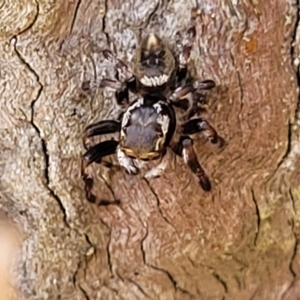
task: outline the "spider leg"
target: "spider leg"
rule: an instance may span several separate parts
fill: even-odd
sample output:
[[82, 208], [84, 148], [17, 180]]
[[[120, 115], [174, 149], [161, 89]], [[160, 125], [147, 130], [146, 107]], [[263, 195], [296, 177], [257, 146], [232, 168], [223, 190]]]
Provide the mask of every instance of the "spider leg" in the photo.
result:
[[201, 90], [209, 90], [215, 87], [216, 85], [214, 81], [209, 79], [205, 80], [195, 80], [193, 83], [194, 90], [198, 92], [201, 92]]
[[129, 102], [128, 88], [125, 84], [120, 82], [120, 81], [107, 78], [106, 78], [99, 81], [95, 80], [96, 81], [87, 81], [83, 82], [82, 87], [83, 90], [88, 90], [92, 89], [108, 87], [113, 89], [117, 91], [115, 94], [118, 105], [123, 106], [125, 102], [127, 105]]
[[170, 101], [175, 103], [187, 98], [190, 94], [194, 92], [195, 90], [192, 84], [191, 85], [190, 83], [178, 88], [170, 95], [169, 99]]
[[195, 103], [196, 103], [194, 99], [195, 92], [198, 88], [201, 89], [207, 88], [211, 85], [211, 81], [209, 80], [206, 80], [202, 81], [197, 81], [194, 83], [188, 83], [178, 88], [172, 93], [168, 99], [170, 102], [174, 104], [174, 106], [179, 107], [186, 111], [187, 116], [193, 108]]
[[[85, 184], [85, 188], [86, 196], [88, 201], [94, 203], [96, 202], [96, 196], [92, 192], [93, 183], [93, 179], [91, 175], [87, 172], [87, 168], [90, 164], [94, 162], [98, 163], [102, 163], [102, 158], [115, 153], [119, 143], [114, 140], [105, 141], [97, 144], [89, 149], [83, 154], [81, 164], [81, 175], [83, 180]], [[99, 204], [100, 205], [117, 204], [121, 203], [118, 201], [110, 201], [102, 200]], [[103, 163], [108, 166], [106, 162]]]
[[94, 88], [105, 87], [109, 87], [115, 90], [119, 90], [123, 88], [123, 84], [120, 81], [107, 78], [105, 78], [99, 81], [96, 81], [90, 82], [90, 87]]
[[186, 69], [190, 56], [193, 45], [195, 41], [196, 35], [196, 20], [199, 15], [200, 17], [201, 11], [197, 8], [193, 8], [191, 11], [191, 17], [190, 24], [185, 34], [186, 36], [182, 43], [183, 45], [182, 53], [179, 56], [179, 72], [180, 70], [181, 69]]
[[134, 175], [138, 174], [139, 170], [135, 163], [135, 160], [129, 157], [118, 147], [117, 150], [117, 157], [120, 165], [125, 169], [128, 174]]
[[167, 167], [169, 162], [169, 158], [166, 151], [166, 153], [164, 153], [159, 164], [153, 168], [147, 171], [144, 177], [147, 179], [154, 178], [161, 176], [161, 175]]
[[[193, 93], [195, 89], [194, 88], [192, 84], [187, 84], [183, 86], [178, 88], [170, 95], [169, 100], [170, 101], [176, 106], [178, 106], [186, 110], [187, 110], [192, 107], [193, 103]], [[188, 101], [188, 105], [187, 106], [186, 101]]]
[[216, 131], [209, 123], [209, 122], [202, 118], [196, 118], [188, 121], [184, 124], [181, 127], [181, 133], [184, 134], [188, 135], [201, 132], [211, 143], [216, 144], [218, 143], [221, 148], [225, 143], [224, 139], [218, 135]]
[[211, 89], [215, 86], [215, 82], [212, 80], [197, 80], [192, 83], [188, 83], [178, 88], [170, 95], [169, 100], [174, 103], [176, 103], [182, 100], [187, 99], [195, 92], [201, 92], [201, 90], [207, 90]]
[[209, 180], [209, 179], [205, 173], [198, 160], [193, 146], [193, 141], [190, 137], [186, 136], [182, 136], [179, 142], [179, 146], [180, 152], [179, 152], [183, 158], [185, 163], [189, 166], [190, 170], [195, 174], [197, 178], [199, 183], [204, 191], [210, 191], [211, 189], [211, 184]]
[[128, 88], [133, 92], [137, 92], [136, 79], [130, 67], [109, 50], [104, 50], [103, 53], [104, 57], [110, 61], [114, 66], [117, 71], [117, 79], [119, 80], [114, 80], [106, 78], [99, 81], [87, 81], [83, 82], [82, 87], [83, 90], [88, 90], [101, 87], [109, 87], [116, 90], [116, 97], [118, 105], [123, 105], [125, 101], [128, 105]]
[[118, 77], [119, 78], [121, 82], [125, 81], [130, 90], [134, 91], [133, 92], [137, 90], [136, 83], [136, 79], [131, 69], [128, 65], [109, 50], [104, 50], [103, 53], [104, 57], [109, 60], [113, 64], [117, 71]]
[[89, 138], [94, 136], [99, 135], [114, 133], [120, 131], [121, 127], [120, 122], [112, 120], [105, 120], [90, 125], [85, 128], [83, 136], [83, 142], [85, 149], [88, 149], [87, 142]]

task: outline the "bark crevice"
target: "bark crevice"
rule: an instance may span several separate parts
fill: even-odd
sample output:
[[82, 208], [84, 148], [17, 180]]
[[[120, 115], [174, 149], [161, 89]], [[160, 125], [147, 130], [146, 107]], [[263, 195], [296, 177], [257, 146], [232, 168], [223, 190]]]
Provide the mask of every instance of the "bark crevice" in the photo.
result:
[[161, 216], [166, 223], [171, 226], [178, 236], [178, 233], [176, 229], [173, 224], [169, 221], [163, 212], [161, 208], [161, 201], [159, 196], [155, 191], [148, 180], [145, 177], [144, 180], [148, 186], [149, 189], [156, 200], [158, 210]]
[[212, 274], [216, 280], [221, 284], [224, 290], [224, 293], [227, 294], [228, 292], [228, 287], [226, 282], [219, 274], [214, 271], [213, 272]]
[[[63, 219], [65, 224], [69, 227], [67, 220], [67, 213], [62, 201], [59, 197], [50, 186], [50, 175], [49, 177], [50, 157], [47, 148], [47, 144], [46, 140], [42, 137], [41, 130], [35, 122], [35, 103], [39, 100], [44, 88], [42, 82], [41, 84], [40, 78], [38, 74], [30, 64], [25, 59], [17, 48], [18, 46], [18, 36], [14, 36], [11, 41], [13, 45], [16, 54], [19, 59], [29, 71], [29, 72], [33, 74], [39, 87], [36, 97], [32, 99], [30, 107], [31, 107], [31, 113], [29, 122], [34, 129], [40, 139], [42, 152], [44, 157], [45, 165], [44, 170], [45, 186], [49, 192], [49, 193], [56, 201], [59, 206], [61, 211], [63, 214]], [[37, 19], [36, 17], [33, 22], [25, 31], [32, 27]], [[37, 10], [38, 15], [39, 10]], [[18, 35], [24, 33], [23, 32]]]
[[[291, 63], [292, 68], [295, 72], [297, 83], [298, 88], [300, 88], [300, 73], [299, 68], [300, 62], [296, 63], [296, 59], [299, 60], [299, 57], [298, 57], [296, 48], [299, 41], [298, 42], [297, 34], [299, 29], [300, 23], [300, 0], [296, 0], [295, 7], [296, 7], [296, 11], [295, 15], [296, 17], [295, 24], [291, 39], [290, 55]], [[295, 114], [295, 119], [300, 119], [300, 95], [298, 90], [298, 100], [296, 109]]]
[[256, 200], [255, 194], [253, 189], [251, 189], [252, 200], [254, 204], [255, 208], [255, 211], [257, 220], [256, 225], [257, 223], [256, 230], [254, 240], [254, 246], [257, 246], [257, 243], [260, 231], [261, 221], [260, 212], [257, 199]]

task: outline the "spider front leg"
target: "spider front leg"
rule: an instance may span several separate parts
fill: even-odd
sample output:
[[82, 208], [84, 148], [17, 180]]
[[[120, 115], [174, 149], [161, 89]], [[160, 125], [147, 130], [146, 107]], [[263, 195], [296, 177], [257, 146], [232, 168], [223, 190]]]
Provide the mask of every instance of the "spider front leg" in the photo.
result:
[[[91, 175], [86, 171], [89, 165], [94, 162], [98, 163], [102, 163], [102, 158], [115, 153], [117, 149], [119, 143], [114, 140], [108, 140], [110, 141], [105, 141], [97, 144], [89, 149], [83, 154], [81, 164], [81, 175], [83, 180], [85, 184], [85, 188], [86, 196], [88, 201], [94, 203], [96, 202], [96, 196], [92, 192], [93, 183], [93, 179]], [[100, 205], [118, 204], [121, 202], [117, 200], [110, 202], [112, 201], [101, 200], [99, 204]], [[105, 164], [106, 166], [110, 166], [106, 163]]]
[[190, 137], [186, 136], [182, 136], [179, 142], [179, 154], [183, 157], [184, 161], [189, 167], [191, 171], [195, 174], [197, 178], [199, 183], [204, 191], [210, 191], [211, 189], [211, 184], [209, 180], [209, 179], [205, 173], [198, 160], [193, 146], [193, 141]]
[[117, 70], [118, 78], [121, 82], [125, 82], [127, 87], [133, 92], [136, 92], [137, 88], [136, 83], [136, 79], [133, 73], [133, 72], [129, 66], [115, 55], [109, 50], [104, 50], [103, 53], [104, 57], [110, 61], [114, 66]]
[[118, 105], [123, 106], [129, 103], [128, 87], [123, 83], [117, 80], [113, 80], [108, 78], [106, 78], [99, 81], [87, 81], [83, 82], [82, 87], [83, 90], [88, 90], [98, 88], [102, 88], [107, 87], [111, 88], [116, 91], [115, 94]]
[[[84, 130], [83, 137], [83, 142], [85, 149], [88, 149], [82, 157], [81, 172], [82, 178], [85, 183], [85, 187], [86, 195], [88, 201], [95, 203], [96, 198], [91, 192], [93, 185], [93, 178], [87, 173], [87, 168], [90, 164], [94, 162], [99, 163], [107, 167], [111, 168], [113, 165], [110, 163], [102, 160], [103, 157], [115, 153], [119, 142], [113, 140], [107, 141], [102, 142], [93, 146], [89, 148], [87, 145], [87, 141], [94, 136], [113, 133], [120, 131], [121, 126], [119, 122], [112, 120], [105, 120], [90, 125]], [[110, 204], [115, 202], [101, 201], [100, 204], [105, 205]]]
[[133, 74], [132, 70], [120, 59], [109, 50], [104, 50], [103, 53], [104, 57], [110, 61], [114, 66], [117, 71], [117, 79], [119, 80], [114, 80], [106, 78], [99, 81], [95, 80], [96, 81], [87, 81], [83, 82], [82, 87], [83, 90], [88, 90], [92, 89], [105, 87], [109, 87], [116, 90], [116, 97], [118, 105], [123, 105], [125, 101], [128, 105], [128, 88], [133, 92], [137, 92], [136, 79]]
[[169, 162], [168, 150], [166, 150], [166, 151], [162, 156], [161, 160], [158, 165], [157, 165], [151, 169], [147, 171], [144, 177], [147, 179], [156, 178], [156, 177], [160, 177], [161, 175], [167, 167]]
[[[196, 92], [201, 93], [202, 90], [207, 90], [211, 89], [215, 86], [215, 82], [212, 80], [198, 80], [191, 83], [189, 83], [183, 86], [178, 88], [173, 92], [169, 98], [170, 101], [176, 105], [181, 107], [187, 110], [187, 109], [191, 109], [193, 104], [194, 98], [194, 93]], [[189, 104], [188, 106], [182, 101], [186, 100], [190, 103]]]
[[215, 144], [219, 144], [221, 148], [225, 143], [224, 139], [218, 135], [216, 131], [207, 121], [202, 118], [196, 118], [188, 121], [184, 124], [181, 127], [181, 133], [184, 134], [188, 135], [197, 133], [201, 132], [211, 143]]
[[193, 8], [191, 11], [191, 17], [190, 24], [185, 34], [186, 35], [182, 43], [183, 47], [182, 52], [179, 56], [179, 71], [187, 68], [187, 65], [190, 57], [191, 51], [195, 41], [196, 37], [196, 20], [199, 15], [200, 17], [201, 12], [199, 8]]
[[176, 103], [184, 99], [187, 99], [192, 93], [196, 92], [196, 91], [200, 93], [203, 90], [209, 90], [215, 87], [215, 82], [212, 80], [197, 80], [192, 83], [188, 83], [185, 85], [176, 89], [171, 95], [168, 99], [174, 103]]
[[117, 150], [117, 157], [120, 165], [125, 169], [128, 174], [134, 175], [138, 174], [139, 170], [135, 163], [135, 160], [129, 157], [122, 151], [120, 147], [118, 147]]
[[85, 149], [88, 149], [87, 142], [89, 138], [98, 135], [108, 134], [112, 133], [119, 132], [121, 128], [120, 122], [113, 120], [105, 120], [92, 124], [85, 128], [83, 135], [83, 142]]

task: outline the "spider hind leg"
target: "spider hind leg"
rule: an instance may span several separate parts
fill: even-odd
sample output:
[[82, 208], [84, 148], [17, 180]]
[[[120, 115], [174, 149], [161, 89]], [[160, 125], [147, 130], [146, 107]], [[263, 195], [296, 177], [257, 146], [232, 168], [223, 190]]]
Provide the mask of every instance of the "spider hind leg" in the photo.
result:
[[193, 141], [190, 137], [186, 136], [182, 136], [180, 140], [178, 145], [180, 150], [179, 154], [183, 157], [184, 161], [188, 166], [191, 171], [195, 174], [198, 181], [204, 191], [210, 191], [211, 189], [211, 184], [209, 179], [205, 172], [201, 166], [196, 155], [193, 145]]
[[[106, 167], [110, 167], [111, 164], [106, 162], [102, 161], [102, 158], [115, 153], [118, 145], [118, 142], [114, 140], [108, 140], [110, 141], [105, 141], [97, 144], [89, 149], [83, 154], [81, 162], [81, 175], [85, 185], [85, 191], [87, 200], [92, 203], [97, 203], [97, 198], [92, 192], [93, 185], [94, 181], [92, 176], [88, 173], [88, 166], [94, 162], [102, 164], [106, 166]], [[110, 201], [104, 200], [100, 200], [99, 205], [120, 204], [120, 200]]]

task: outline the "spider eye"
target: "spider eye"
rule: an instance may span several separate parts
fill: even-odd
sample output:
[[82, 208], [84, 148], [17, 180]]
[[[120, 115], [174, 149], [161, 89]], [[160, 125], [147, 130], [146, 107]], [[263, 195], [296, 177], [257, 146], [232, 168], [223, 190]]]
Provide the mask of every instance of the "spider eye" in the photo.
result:
[[154, 66], [158, 64], [159, 62], [159, 60], [155, 54], [150, 54], [147, 58], [146, 56], [142, 63], [143, 64], [149, 67], [150, 66]]
[[161, 59], [162, 58], [164, 58], [166, 54], [165, 50], [162, 50], [157, 53], [157, 57]]
[[148, 51], [142, 51], [141, 54], [141, 59], [142, 61], [147, 59], [150, 55], [150, 52]]

